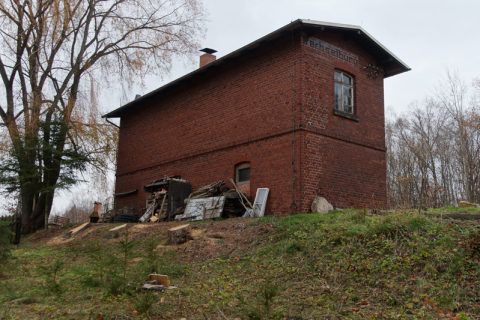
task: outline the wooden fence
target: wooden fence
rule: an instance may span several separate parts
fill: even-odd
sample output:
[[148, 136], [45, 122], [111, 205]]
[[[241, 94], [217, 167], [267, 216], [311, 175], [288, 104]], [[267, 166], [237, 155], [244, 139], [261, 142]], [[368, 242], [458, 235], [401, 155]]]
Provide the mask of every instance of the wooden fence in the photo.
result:
[[10, 216], [1, 216], [0, 219], [1, 222], [6, 222], [13, 234], [11, 238], [11, 243], [15, 245], [16, 245], [20, 244], [21, 230], [21, 217], [18, 215], [14, 215]]

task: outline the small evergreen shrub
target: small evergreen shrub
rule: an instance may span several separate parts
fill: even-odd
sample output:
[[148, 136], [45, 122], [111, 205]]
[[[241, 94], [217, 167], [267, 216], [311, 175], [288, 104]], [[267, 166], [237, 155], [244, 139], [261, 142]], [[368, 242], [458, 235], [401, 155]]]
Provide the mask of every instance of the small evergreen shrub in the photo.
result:
[[11, 238], [13, 234], [10, 229], [8, 223], [4, 222], [0, 222], [0, 268], [5, 265], [7, 261], [11, 258], [11, 251], [12, 247], [11, 242]]

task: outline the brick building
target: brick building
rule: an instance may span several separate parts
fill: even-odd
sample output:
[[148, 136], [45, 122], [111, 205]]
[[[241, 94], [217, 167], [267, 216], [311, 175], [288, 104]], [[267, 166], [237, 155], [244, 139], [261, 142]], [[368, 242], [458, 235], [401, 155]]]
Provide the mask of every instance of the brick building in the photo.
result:
[[360, 27], [355, 26], [306, 20], [297, 20], [219, 59], [215, 58], [208, 49], [202, 57], [200, 68], [105, 115], [106, 118], [120, 118], [120, 131], [116, 180], [116, 207], [132, 206], [139, 210], [145, 206], [146, 195], [143, 186], [166, 175], [178, 175], [190, 181], [193, 189], [219, 180], [236, 179], [243, 190], [255, 197], [255, 189], [262, 187], [271, 188], [265, 214], [288, 214], [294, 212], [308, 212], [315, 195], [323, 196], [336, 207], [386, 207], [386, 177], [383, 79], [410, 70], [408, 66]]

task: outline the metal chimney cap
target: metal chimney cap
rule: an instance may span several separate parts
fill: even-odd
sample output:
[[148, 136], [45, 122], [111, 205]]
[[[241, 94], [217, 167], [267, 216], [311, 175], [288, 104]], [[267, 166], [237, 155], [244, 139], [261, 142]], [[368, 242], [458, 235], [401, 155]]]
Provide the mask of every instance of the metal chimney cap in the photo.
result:
[[205, 48], [200, 50], [202, 52], [204, 52], [210, 54], [216, 53], [217, 51], [213, 49], [209, 48]]

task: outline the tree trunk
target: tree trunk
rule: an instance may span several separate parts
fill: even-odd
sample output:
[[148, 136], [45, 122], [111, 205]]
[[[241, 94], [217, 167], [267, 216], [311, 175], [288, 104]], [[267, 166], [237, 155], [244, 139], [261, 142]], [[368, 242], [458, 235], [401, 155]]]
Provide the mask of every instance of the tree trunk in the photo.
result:
[[[32, 206], [23, 206], [22, 223], [22, 234], [28, 234], [44, 228], [45, 224], [44, 214], [45, 208], [45, 194], [40, 194], [34, 208], [32, 210]], [[26, 196], [28, 203], [33, 203], [34, 194], [27, 194]]]

